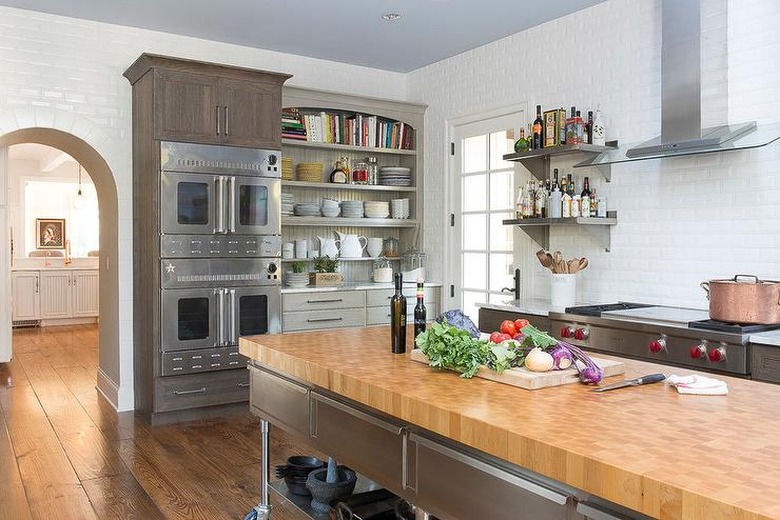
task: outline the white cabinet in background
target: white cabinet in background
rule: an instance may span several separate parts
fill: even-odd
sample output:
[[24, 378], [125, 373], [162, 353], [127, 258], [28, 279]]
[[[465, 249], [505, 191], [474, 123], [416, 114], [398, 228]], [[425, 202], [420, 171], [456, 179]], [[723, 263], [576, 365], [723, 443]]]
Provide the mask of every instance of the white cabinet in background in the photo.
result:
[[85, 317], [98, 316], [98, 270], [53, 270], [40, 272], [41, 296], [41, 319], [51, 319]]
[[39, 274], [37, 271], [21, 271], [12, 273], [12, 321], [17, 321], [36, 320], [40, 319], [40, 297]]

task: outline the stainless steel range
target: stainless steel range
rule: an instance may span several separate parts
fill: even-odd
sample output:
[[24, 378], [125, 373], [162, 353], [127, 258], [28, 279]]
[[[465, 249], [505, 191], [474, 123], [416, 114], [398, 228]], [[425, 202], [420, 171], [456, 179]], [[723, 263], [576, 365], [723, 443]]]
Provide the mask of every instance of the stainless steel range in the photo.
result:
[[567, 308], [564, 313], [550, 312], [552, 334], [579, 346], [620, 356], [732, 375], [750, 376], [750, 347], [748, 340], [750, 334], [779, 327], [777, 326], [746, 326], [717, 322], [709, 319], [708, 312], [703, 310], [648, 305], [639, 303], [621, 302], [613, 304], [583, 306]]

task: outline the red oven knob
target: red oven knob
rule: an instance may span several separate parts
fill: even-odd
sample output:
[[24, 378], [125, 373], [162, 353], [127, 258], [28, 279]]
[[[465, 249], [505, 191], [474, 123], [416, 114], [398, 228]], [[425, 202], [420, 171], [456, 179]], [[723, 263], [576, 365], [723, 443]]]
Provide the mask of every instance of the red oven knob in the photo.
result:
[[589, 330], [585, 328], [579, 328], [574, 331], [574, 339], [582, 341], [588, 339], [589, 335]]
[[653, 353], [659, 353], [666, 349], [666, 342], [664, 338], [659, 338], [661, 339], [651, 341], [649, 344], [649, 350]]
[[720, 362], [725, 361], [726, 355], [724, 347], [718, 347], [713, 349], [709, 350], [708, 355], [710, 362]]
[[700, 345], [695, 345], [690, 348], [689, 352], [691, 359], [704, 359], [707, 354], [706, 348], [704, 344], [698, 344]]
[[574, 331], [573, 327], [569, 326], [567, 326], [562, 328], [560, 334], [562, 338], [572, 338], [574, 335]]

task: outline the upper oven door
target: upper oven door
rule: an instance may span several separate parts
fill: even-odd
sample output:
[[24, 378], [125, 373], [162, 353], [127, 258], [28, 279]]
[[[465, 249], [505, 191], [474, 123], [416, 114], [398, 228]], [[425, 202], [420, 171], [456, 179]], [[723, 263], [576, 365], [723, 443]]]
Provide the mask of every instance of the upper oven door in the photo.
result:
[[280, 179], [231, 175], [215, 175], [195, 173], [162, 172], [162, 220], [161, 225], [163, 234], [184, 234], [197, 235], [220, 234], [262, 235], [279, 235], [281, 231], [280, 211], [281, 183]]

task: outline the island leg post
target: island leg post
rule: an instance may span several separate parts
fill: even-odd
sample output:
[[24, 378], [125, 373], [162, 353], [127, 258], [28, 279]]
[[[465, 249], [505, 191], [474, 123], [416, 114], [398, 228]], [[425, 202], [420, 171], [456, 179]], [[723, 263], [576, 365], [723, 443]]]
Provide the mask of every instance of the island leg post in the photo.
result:
[[260, 488], [260, 503], [247, 515], [244, 520], [269, 520], [272, 507], [269, 501], [269, 494], [268, 490], [269, 480], [270, 451], [269, 438], [269, 422], [261, 418], [260, 424], [261, 434], [261, 465]]

